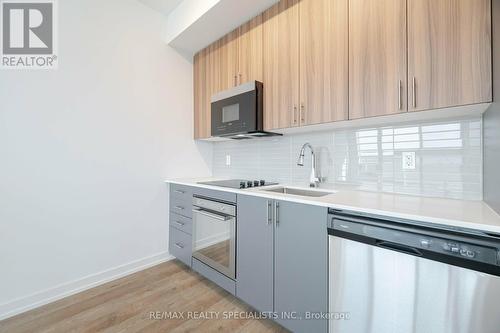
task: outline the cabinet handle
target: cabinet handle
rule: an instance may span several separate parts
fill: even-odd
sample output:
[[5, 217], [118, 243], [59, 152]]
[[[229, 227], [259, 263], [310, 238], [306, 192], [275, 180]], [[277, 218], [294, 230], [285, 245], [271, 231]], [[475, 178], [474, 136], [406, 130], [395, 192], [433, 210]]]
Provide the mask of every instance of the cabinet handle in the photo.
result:
[[242, 82], [242, 74], [240, 73], [238, 74], [239, 78], [239, 83], [241, 86]]
[[175, 206], [174, 208], [178, 210], [184, 210], [184, 207], [180, 206]]
[[402, 108], [402, 82], [400, 79], [398, 82], [398, 109], [401, 110]]
[[413, 77], [412, 84], [412, 92], [413, 108], [415, 109], [417, 105], [416, 96], [416, 79], [417, 78]]
[[296, 124], [297, 124], [297, 113], [298, 109], [296, 105], [294, 105], [293, 110], [293, 123]]
[[186, 224], [184, 223], [179, 221], [175, 221], [176, 224], [180, 226], [184, 226]]
[[185, 191], [179, 190], [175, 190], [176, 193], [181, 194], [185, 194]]
[[275, 202], [275, 221], [277, 227], [279, 224], [279, 203], [277, 202]]
[[237, 84], [237, 75], [234, 75], [234, 85], [236, 88]]
[[305, 111], [305, 107], [303, 103], [301, 103], [300, 109], [300, 113], [301, 123], [304, 123], [305, 121], [305, 117], [304, 115]]
[[272, 222], [272, 206], [271, 201], [268, 200], [267, 203], [267, 225], [270, 225]]
[[176, 243], [175, 242], [175, 246], [180, 249], [184, 249], [184, 246], [182, 244]]

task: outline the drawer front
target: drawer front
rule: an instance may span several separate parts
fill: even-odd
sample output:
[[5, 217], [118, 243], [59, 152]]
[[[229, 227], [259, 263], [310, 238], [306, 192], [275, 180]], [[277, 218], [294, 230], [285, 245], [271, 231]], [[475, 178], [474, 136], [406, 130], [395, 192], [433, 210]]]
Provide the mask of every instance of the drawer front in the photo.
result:
[[202, 188], [193, 188], [192, 193], [193, 195], [201, 197], [223, 201], [231, 203], [236, 203], [236, 194], [234, 193], [214, 190]]
[[190, 196], [188, 200], [182, 199], [180, 199], [176, 197], [171, 197], [170, 200], [170, 212], [184, 216], [188, 218], [192, 218], [192, 196], [191, 198]]
[[169, 229], [169, 253], [187, 265], [191, 267], [192, 245], [192, 239], [191, 235], [185, 233], [175, 228], [171, 227]]
[[170, 226], [186, 233], [190, 235], [192, 235], [192, 219], [183, 216], [178, 214], [172, 213], [170, 213]]
[[179, 199], [188, 201], [191, 200], [193, 191], [192, 187], [182, 185], [170, 184], [170, 198], [174, 197]]

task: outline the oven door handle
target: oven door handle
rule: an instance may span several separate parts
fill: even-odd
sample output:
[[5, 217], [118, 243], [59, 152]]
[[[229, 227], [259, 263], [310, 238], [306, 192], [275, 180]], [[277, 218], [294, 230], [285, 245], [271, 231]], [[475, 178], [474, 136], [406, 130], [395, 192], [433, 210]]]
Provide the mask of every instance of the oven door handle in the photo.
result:
[[208, 217], [219, 220], [220, 221], [226, 221], [232, 218], [231, 216], [221, 215], [209, 212], [205, 210], [201, 209], [193, 209], [193, 212]]

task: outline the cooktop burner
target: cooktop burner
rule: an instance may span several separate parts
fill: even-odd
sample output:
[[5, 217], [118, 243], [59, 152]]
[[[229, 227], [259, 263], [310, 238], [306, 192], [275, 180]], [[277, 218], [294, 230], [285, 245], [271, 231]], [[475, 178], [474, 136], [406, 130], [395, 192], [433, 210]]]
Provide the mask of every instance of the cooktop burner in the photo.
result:
[[212, 181], [206, 182], [200, 182], [197, 184], [203, 184], [207, 185], [223, 187], [239, 189], [240, 189], [265, 186], [272, 185], [277, 185], [278, 183], [267, 182], [264, 180], [256, 180], [252, 181], [250, 180], [235, 179], [231, 180]]

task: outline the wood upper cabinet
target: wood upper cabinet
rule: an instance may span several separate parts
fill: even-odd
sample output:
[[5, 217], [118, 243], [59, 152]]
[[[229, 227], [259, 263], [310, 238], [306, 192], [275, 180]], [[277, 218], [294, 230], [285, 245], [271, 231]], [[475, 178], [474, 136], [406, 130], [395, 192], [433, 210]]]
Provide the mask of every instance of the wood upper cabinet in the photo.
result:
[[262, 16], [258, 16], [240, 27], [231, 32], [213, 44], [217, 50], [218, 58], [217, 69], [220, 78], [219, 85], [219, 89], [215, 92], [226, 90], [251, 80], [257, 80], [262, 81], [263, 71], [262, 60], [263, 62], [262, 45]]
[[301, 0], [299, 9], [300, 21], [300, 125], [307, 125], [344, 120], [348, 119], [348, 0]]
[[213, 94], [252, 80], [264, 82], [264, 129], [269, 131], [293, 127], [362, 118], [488, 102], [492, 102], [491, 0], [281, 0], [272, 7], [198, 53], [194, 59], [195, 138], [209, 138], [211, 134], [211, 121], [210, 99]]
[[206, 59], [207, 55], [207, 50], [205, 49], [197, 53], [194, 57], [193, 65], [194, 87], [194, 138], [197, 139], [206, 138], [210, 137], [210, 114], [208, 106], [207, 93], [208, 86], [207, 83], [207, 65], [208, 63]]
[[407, 108], [406, 88], [407, 84], [407, 56], [406, 33], [406, 0], [350, 0], [349, 19], [349, 118], [354, 119], [405, 112]]
[[408, 0], [408, 45], [409, 111], [415, 111], [492, 101], [491, 20], [491, 0]]
[[298, 108], [299, 98], [299, 7], [298, 0], [283, 0], [264, 12], [263, 17], [264, 85], [264, 129], [269, 130], [299, 126]]
[[194, 76], [194, 123], [195, 121], [194, 135], [195, 139], [205, 139], [211, 137], [211, 96], [217, 92], [221, 91], [229, 82], [228, 75], [226, 75], [226, 71], [222, 70], [224, 57], [221, 50], [221, 41], [217, 41], [208, 47], [204, 49], [194, 56]]
[[194, 135], [195, 139], [205, 139], [211, 137], [211, 96], [216, 93], [233, 87], [242, 83], [252, 80], [262, 81], [263, 74], [262, 49], [262, 16], [258, 16], [246, 24], [223, 37], [195, 55], [194, 60], [194, 120], [195, 124]]
[[238, 83], [240, 84], [255, 80], [263, 83], [263, 36], [262, 15], [260, 15], [241, 26], [239, 30], [238, 47]]
[[220, 73], [221, 80], [220, 85], [219, 91], [223, 91], [238, 85], [238, 41], [239, 31], [240, 30], [236, 29], [225, 36], [215, 43], [220, 57], [218, 67], [217, 69]]

